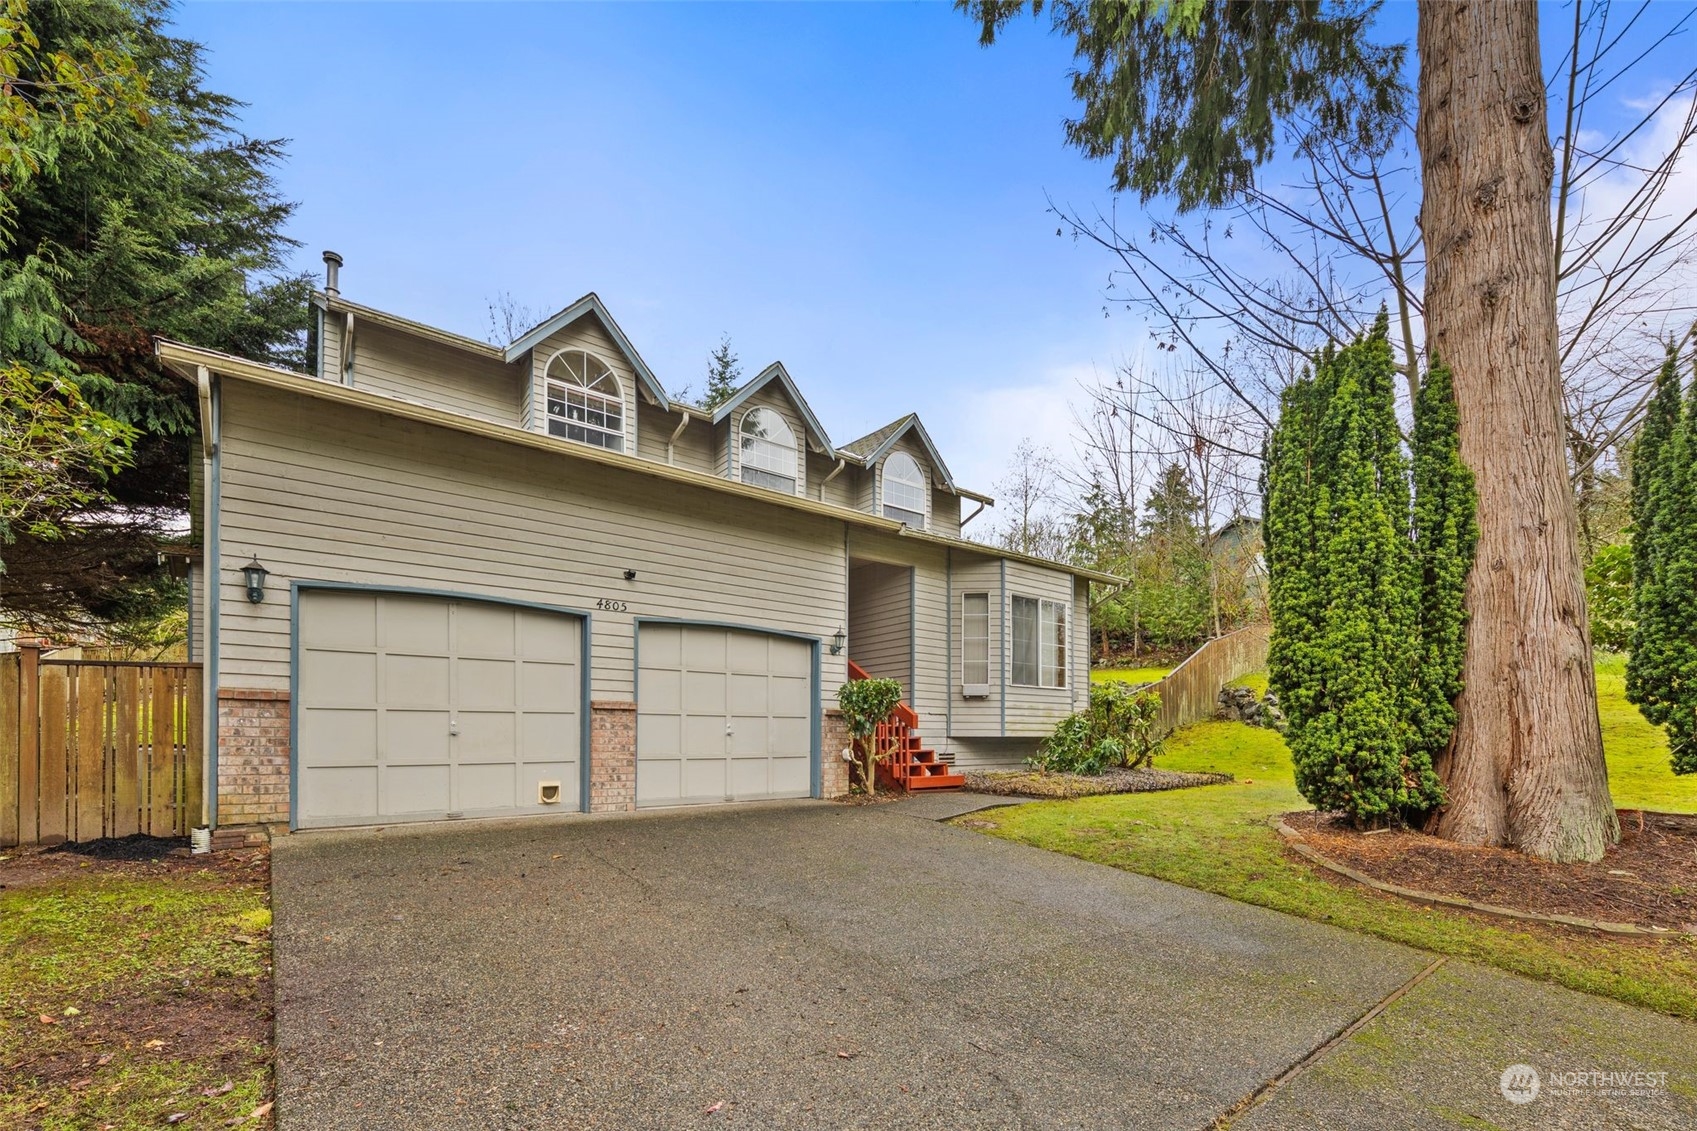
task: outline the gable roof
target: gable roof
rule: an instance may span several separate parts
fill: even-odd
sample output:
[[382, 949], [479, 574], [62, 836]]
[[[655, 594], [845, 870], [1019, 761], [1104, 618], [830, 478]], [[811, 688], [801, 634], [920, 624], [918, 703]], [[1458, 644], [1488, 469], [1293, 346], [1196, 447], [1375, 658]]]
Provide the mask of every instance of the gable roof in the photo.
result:
[[598, 319], [631, 364], [651, 401], [662, 406], [671, 404], [668, 394], [594, 292], [590, 292], [534, 327], [504, 348], [504, 359], [509, 363], [515, 361], [559, 330], [591, 313]]
[[195, 383], [201, 371], [314, 399], [363, 409], [603, 467], [618, 468], [674, 485], [687, 485], [780, 508], [822, 516], [900, 537], [998, 558], [1025, 562], [1106, 584], [1123, 585], [1126, 579], [1104, 572], [1017, 552], [962, 538], [913, 529], [896, 520], [820, 500], [785, 494], [718, 476], [497, 423], [376, 392], [320, 379], [314, 376], [162, 338], [154, 338], [155, 356], [182, 379]]
[[713, 410], [711, 420], [716, 425], [728, 418], [732, 412], [765, 386], [775, 381], [780, 384], [801, 415], [807, 429], [816, 441], [816, 448], [832, 459], [837, 457], [827, 434], [781, 362], [774, 362], [737, 390], [725, 401]]
[[864, 437], [843, 446], [842, 450], [856, 456], [868, 468], [877, 463], [905, 436], [913, 434], [926, 453], [941, 479], [944, 489], [953, 493], [962, 493], [955, 485], [946, 464], [926, 431], [917, 414], [911, 413]]

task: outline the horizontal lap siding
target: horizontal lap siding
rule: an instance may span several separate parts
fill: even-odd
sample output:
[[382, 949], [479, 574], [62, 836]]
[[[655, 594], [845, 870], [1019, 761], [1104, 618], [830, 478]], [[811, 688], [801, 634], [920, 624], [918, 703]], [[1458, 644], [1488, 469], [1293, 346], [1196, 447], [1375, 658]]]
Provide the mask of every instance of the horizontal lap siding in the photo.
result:
[[[682, 413], [672, 413], [639, 399], [637, 419], [638, 456], [655, 462], [666, 463], [668, 444], [683, 419]], [[712, 438], [713, 430], [710, 418], [691, 412], [691, 419], [672, 447], [672, 465], [710, 475], [716, 473]]]
[[[1013, 685], [1011, 651], [1008, 672], [1006, 731], [1007, 736], [1042, 736], [1050, 732], [1055, 724], [1073, 711], [1073, 697], [1076, 680], [1076, 649], [1069, 649], [1067, 688], [1047, 688]], [[1009, 561], [1007, 567], [1007, 594], [1003, 597], [1006, 616], [1005, 647], [1012, 648], [1011, 597], [1015, 595], [1062, 601], [1073, 606], [1073, 575], [1021, 562]], [[1077, 607], [1072, 608], [1072, 631], [1076, 640], [1079, 618]]]
[[897, 679], [903, 685], [903, 697], [912, 703], [912, 653], [910, 569], [882, 564], [853, 565], [850, 572], [850, 613], [847, 650], [850, 658], [875, 678]]
[[808, 474], [811, 496], [830, 504], [852, 509], [858, 508], [861, 494], [859, 483], [864, 471], [855, 465], [845, 463], [842, 469], [829, 483], [825, 481], [836, 467], [837, 462], [817, 453], [809, 452], [807, 458]]
[[[952, 599], [949, 612], [956, 644], [953, 671], [949, 673], [948, 694], [953, 696], [950, 733], [952, 738], [995, 737], [1001, 734], [1001, 705], [1002, 639], [1001, 624], [1005, 611], [1000, 592], [1000, 564], [994, 560], [962, 561], [963, 554], [956, 553], [952, 579]], [[962, 594], [978, 592], [988, 593], [990, 616], [990, 696], [983, 699], [966, 699], [960, 695], [959, 667], [963, 634]]]
[[931, 492], [931, 506], [930, 529], [935, 533], [950, 537], [958, 537], [960, 533], [961, 500], [958, 496], [952, 495], [934, 486]]
[[[289, 664], [288, 585], [298, 579], [428, 588], [587, 609], [593, 613], [594, 697], [620, 700], [632, 697], [633, 619], [637, 615], [711, 620], [801, 632], [827, 639], [837, 630], [846, 600], [841, 524], [573, 460], [342, 406], [303, 402], [285, 394], [230, 382], [224, 386], [221, 685], [229, 687], [286, 688]], [[266, 602], [252, 606], [242, 594], [238, 566], [255, 552], [271, 572]], [[834, 693], [845, 668], [826, 649], [824, 683]], [[629, 603], [624, 613], [595, 610], [601, 597]], [[637, 570], [637, 581], [624, 581], [625, 569]]]
[[[353, 345], [354, 387], [510, 426], [521, 426], [524, 397], [523, 364], [509, 365], [462, 350], [420, 339], [361, 320], [356, 314]], [[340, 370], [327, 370], [327, 379], [337, 380]]]

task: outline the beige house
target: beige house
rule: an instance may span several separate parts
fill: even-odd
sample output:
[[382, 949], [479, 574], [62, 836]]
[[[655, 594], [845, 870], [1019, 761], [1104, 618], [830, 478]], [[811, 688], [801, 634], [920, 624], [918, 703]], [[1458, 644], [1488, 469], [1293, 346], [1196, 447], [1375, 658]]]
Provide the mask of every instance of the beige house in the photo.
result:
[[992, 501], [958, 484], [915, 415], [856, 441], [834, 444], [781, 363], [767, 367], [713, 411], [672, 400], [596, 295], [588, 295], [501, 348], [349, 302], [337, 291], [335, 269], [315, 301], [316, 370], [298, 374], [170, 341], [157, 344], [161, 360], [199, 388], [203, 560], [192, 572], [193, 657], [207, 668], [209, 811], [218, 825], [274, 823], [311, 827], [842, 794], [847, 789], [846, 738], [834, 706], [851, 658], [870, 674], [898, 679], [935, 761], [957, 767], [1016, 764], [1087, 695], [1088, 585], [1117, 579], [972, 543], [961, 527]]

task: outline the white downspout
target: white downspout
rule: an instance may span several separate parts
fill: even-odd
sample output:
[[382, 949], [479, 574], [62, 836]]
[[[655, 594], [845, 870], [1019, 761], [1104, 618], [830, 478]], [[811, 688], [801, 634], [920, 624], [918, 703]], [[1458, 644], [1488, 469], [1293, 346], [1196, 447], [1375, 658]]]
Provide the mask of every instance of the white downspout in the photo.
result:
[[355, 325], [353, 312], [349, 311], [345, 313], [345, 325], [342, 346], [342, 360], [343, 374], [342, 383], [351, 387], [354, 383], [353, 377], [354, 371], [354, 347]]
[[835, 466], [831, 472], [821, 481], [819, 492], [819, 500], [824, 502], [825, 494], [825, 487], [839, 474], [844, 470], [846, 462], [843, 458], [839, 457]]
[[666, 461], [668, 466], [675, 466], [674, 451], [675, 444], [691, 421], [691, 413], [685, 410], [681, 421], [667, 443], [666, 448]]
[[983, 512], [987, 504], [982, 500], [978, 500], [978, 505], [975, 510], [961, 519], [959, 524], [962, 529], [973, 519]]

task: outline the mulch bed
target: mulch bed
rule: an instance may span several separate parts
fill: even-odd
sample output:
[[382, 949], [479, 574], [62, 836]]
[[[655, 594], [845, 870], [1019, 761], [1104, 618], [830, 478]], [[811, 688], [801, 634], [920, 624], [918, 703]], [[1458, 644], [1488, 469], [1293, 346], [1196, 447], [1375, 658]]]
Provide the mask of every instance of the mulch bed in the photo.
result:
[[1361, 832], [1339, 815], [1304, 812], [1286, 814], [1284, 820], [1307, 844], [1328, 858], [1385, 883], [1538, 914], [1559, 915], [1697, 933], [1697, 816], [1621, 810], [1622, 841], [1597, 864], [1549, 864], [1510, 850], [1459, 845], [1407, 830]]
[[17, 890], [76, 875], [95, 873], [140, 876], [212, 871], [231, 883], [268, 883], [269, 873], [269, 851], [252, 848], [195, 856], [188, 852], [188, 840], [134, 836], [46, 847], [0, 849], [0, 890]]
[[965, 771], [966, 789], [996, 795], [1063, 799], [1112, 794], [1162, 791], [1231, 782], [1232, 775], [1220, 773], [1187, 773], [1150, 768], [1132, 769], [1121, 768], [1094, 775], [1024, 771]]

